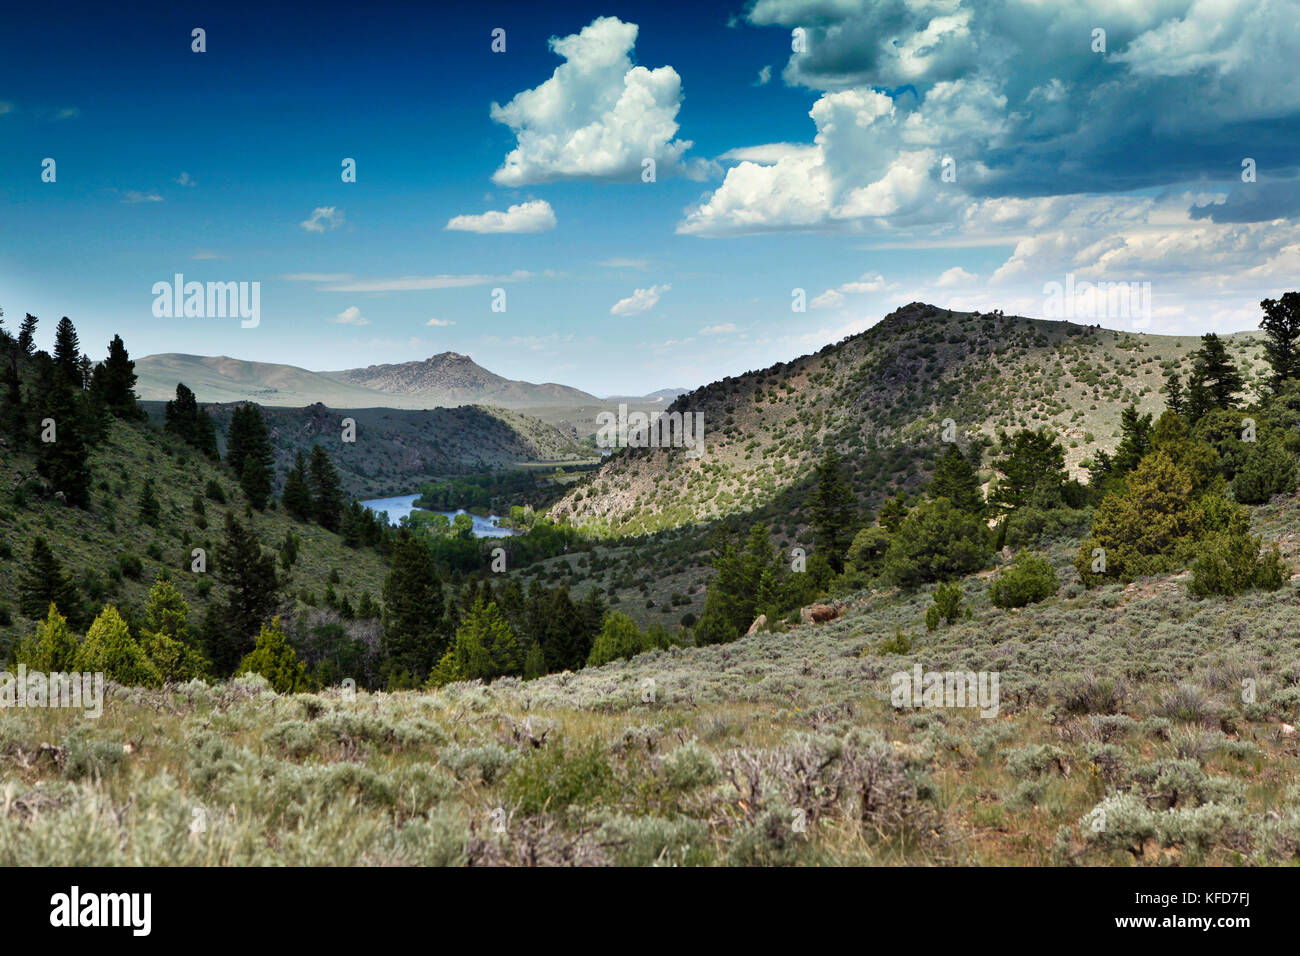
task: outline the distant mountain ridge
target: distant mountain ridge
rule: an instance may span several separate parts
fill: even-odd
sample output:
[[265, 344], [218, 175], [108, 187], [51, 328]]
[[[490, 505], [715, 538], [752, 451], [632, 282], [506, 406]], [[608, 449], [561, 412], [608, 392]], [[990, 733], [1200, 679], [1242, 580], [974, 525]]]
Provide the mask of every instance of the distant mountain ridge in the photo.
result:
[[144, 401], [164, 401], [174, 398], [177, 383], [185, 383], [203, 403], [252, 401], [265, 406], [302, 407], [318, 403], [334, 408], [375, 408], [422, 409], [468, 405], [493, 405], [511, 409], [582, 408], [619, 400], [647, 404], [667, 404], [688, 390], [674, 388], [662, 389], [647, 396], [616, 396], [603, 399], [576, 388], [555, 383], [535, 383], [508, 379], [478, 365], [469, 355], [447, 351], [419, 361], [319, 372], [290, 365], [243, 360], [229, 357], [171, 353], [152, 354], [136, 360], [137, 394]]
[[506, 407], [528, 407], [593, 403], [599, 401], [596, 396], [578, 389], [554, 383], [537, 384], [507, 379], [480, 366], [468, 355], [449, 351], [434, 355], [424, 360], [321, 373], [336, 381], [390, 395], [422, 400], [435, 405], [457, 405], [469, 403], [494, 404]]

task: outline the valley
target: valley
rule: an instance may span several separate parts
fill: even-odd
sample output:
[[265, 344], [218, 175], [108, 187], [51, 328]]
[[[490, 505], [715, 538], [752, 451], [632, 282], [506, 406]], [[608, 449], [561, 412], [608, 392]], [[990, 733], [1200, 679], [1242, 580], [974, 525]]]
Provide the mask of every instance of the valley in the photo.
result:
[[[57, 710], [6, 715], [0, 757], [18, 802], [48, 808], [37, 818], [0, 815], [2, 861], [191, 862], [164, 837], [182, 807], [202, 805], [216, 822], [203, 859], [219, 863], [508, 864], [512, 863], [820, 865], [1285, 863], [1298, 858], [1300, 810], [1288, 781], [1295, 773], [1296, 580], [1300, 577], [1300, 393], [1271, 379], [1262, 334], [1168, 338], [995, 314], [961, 314], [916, 303], [821, 351], [645, 405], [704, 417], [708, 433], [701, 458], [684, 448], [594, 448], [561, 404], [556, 422], [490, 403], [422, 409], [198, 403], [126, 402], [102, 385], [84, 391], [85, 409], [116, 409], [87, 432], [87, 502], [73, 508], [56, 497], [64, 477], [25, 438], [0, 464], [0, 588], [0, 652], [35, 666], [62, 626], [82, 648], [113, 622], [154, 661], [161, 600], [182, 611], [170, 633], [196, 664], [158, 656], [154, 680], [111, 670], [106, 717], [87, 730]], [[899, 675], [996, 675], [991, 709], [898, 702]], [[1175, 543], [1130, 545], [1167, 508], [1195, 508]], [[38, 538], [58, 565], [58, 613], [28, 598], [42, 590]], [[244, 599], [264, 601], [257, 635], [234, 629]], [[281, 837], [310, 811], [317, 824], [289, 852]], [[58, 358], [32, 357], [27, 382], [57, 373]], [[1174, 488], [1188, 500], [1153, 497], [1145, 483]], [[65, 851], [56, 834], [73, 825], [84, 835]], [[512, 822], [500, 833], [482, 823], [501, 811]], [[41, 740], [55, 741], [49, 763], [35, 758]], [[146, 793], [116, 816], [100, 809]], [[1232, 389], [1223, 407], [1204, 383]]]

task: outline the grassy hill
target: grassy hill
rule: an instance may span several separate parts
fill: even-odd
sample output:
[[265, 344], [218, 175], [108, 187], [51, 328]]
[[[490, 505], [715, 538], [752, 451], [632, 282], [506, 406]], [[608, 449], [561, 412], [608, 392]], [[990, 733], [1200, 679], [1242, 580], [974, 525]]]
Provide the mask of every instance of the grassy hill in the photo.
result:
[[[986, 599], [990, 572], [963, 580], [973, 617], [930, 633], [921, 624], [928, 595], [875, 590], [852, 595], [846, 617], [717, 646], [651, 652], [627, 662], [529, 681], [457, 684], [439, 691], [275, 696], [260, 679], [162, 690], [114, 689], [99, 722], [60, 710], [12, 711], [0, 727], [0, 762], [7, 812], [0, 814], [0, 864], [103, 864], [520, 865], [626, 864], [1057, 865], [1295, 864], [1300, 861], [1300, 750], [1291, 727], [1300, 713], [1295, 587], [1228, 600], [1191, 600], [1179, 575], [1084, 591], [1073, 574], [1067, 547], [1049, 552], [1064, 585], [1058, 596], [1018, 611], [998, 610]], [[982, 719], [972, 710], [895, 708], [891, 703], [892, 675], [923, 669], [1000, 673], [999, 713]], [[1291, 498], [1254, 510], [1255, 529], [1283, 541], [1290, 560], [1296, 557], [1300, 502]], [[202, 833], [189, 832], [196, 812], [206, 823]]]
[[[221, 544], [223, 514], [226, 507], [243, 516], [247, 502], [235, 481], [221, 468], [181, 443], [147, 426], [113, 421], [105, 442], [91, 452], [92, 502], [88, 511], [65, 506], [51, 497], [42, 497], [31, 452], [0, 457], [0, 544], [0, 600], [10, 608], [11, 623], [0, 627], [0, 656], [6, 656], [11, 642], [26, 636], [34, 625], [17, 614], [18, 583], [34, 537], [43, 535], [95, 613], [107, 602], [132, 610], [143, 607], [147, 591], [160, 569], [168, 569], [197, 617], [208, 601], [220, 598], [224, 587], [213, 580], [213, 574], [191, 573], [191, 549], [201, 547], [210, 555]], [[265, 547], [278, 548], [290, 530], [301, 540], [298, 559], [292, 570], [290, 595], [304, 589], [320, 598], [333, 571], [342, 581], [335, 587], [355, 604], [363, 590], [378, 598], [386, 568], [374, 550], [347, 548], [338, 536], [315, 525], [293, 521], [283, 510], [254, 513], [253, 525]], [[157, 528], [140, 523], [138, 503], [145, 478], [152, 478], [162, 517]], [[204, 496], [209, 481], [216, 481], [228, 502], [224, 506]], [[204, 499], [206, 519], [194, 513], [195, 496]], [[141, 571], [135, 573], [133, 559], [138, 559]]]
[[[630, 449], [619, 453], [551, 510], [553, 514], [606, 532], [637, 532], [674, 527], [770, 506], [803, 480], [825, 447], [834, 447], [850, 462], [859, 493], [876, 500], [893, 486], [916, 488], [925, 478], [924, 455], [938, 447], [943, 421], [951, 418], [962, 440], [1007, 429], [1048, 425], [1062, 437], [1070, 470], [1078, 475], [1089, 456], [1116, 446], [1120, 411], [1129, 403], [1158, 414], [1165, 406], [1161, 390], [1165, 367], [1187, 372], [1198, 337], [1149, 335], [1012, 316], [953, 313], [916, 302], [896, 311], [869, 330], [789, 362], [715, 382], [675, 400], [670, 410], [704, 413], [707, 453], [692, 461], [679, 449]], [[1264, 371], [1261, 334], [1240, 333], [1223, 337], [1253, 389]]]
[[[360, 499], [417, 492], [420, 483], [437, 478], [538, 463], [566, 463], [595, 460], [594, 450], [577, 444], [576, 434], [544, 423], [522, 413], [500, 408], [471, 406], [422, 410], [383, 408], [331, 408], [318, 403], [304, 408], [263, 407], [275, 453], [277, 479], [282, 481], [298, 450], [309, 454], [313, 444], [320, 443], [331, 454], [347, 494]], [[228, 427], [234, 404], [208, 407], [222, 435]], [[342, 442], [342, 419], [351, 418], [356, 422], [356, 443]], [[162, 422], [163, 403], [145, 403], [153, 420]]]
[[136, 391], [141, 400], [162, 402], [175, 398], [176, 384], [181, 381], [194, 391], [200, 402], [213, 403], [252, 401], [265, 406], [305, 406], [318, 401], [334, 407], [366, 407], [391, 404], [382, 393], [333, 379], [327, 375], [288, 365], [248, 361], [222, 356], [204, 356], [174, 353], [147, 356], [136, 360], [135, 371], [138, 377]]

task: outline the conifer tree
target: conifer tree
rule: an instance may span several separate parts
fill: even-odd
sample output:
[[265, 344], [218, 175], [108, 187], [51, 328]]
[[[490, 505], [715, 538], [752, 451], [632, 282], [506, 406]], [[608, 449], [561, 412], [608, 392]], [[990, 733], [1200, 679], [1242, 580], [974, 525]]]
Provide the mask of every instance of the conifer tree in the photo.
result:
[[842, 473], [840, 459], [833, 449], [827, 449], [815, 472], [815, 485], [810, 509], [812, 527], [817, 548], [823, 551], [835, 573], [842, 573], [844, 555], [854, 535], [854, 496]]
[[383, 650], [390, 682], [414, 679], [422, 682], [447, 648], [447, 639], [443, 630], [444, 598], [431, 553], [422, 540], [404, 528], [398, 535], [391, 558], [391, 567], [383, 588], [384, 617]]
[[135, 363], [131, 361], [123, 341], [119, 335], [115, 335], [109, 345], [107, 359], [95, 368], [92, 380], [94, 390], [110, 413], [118, 418], [129, 419], [138, 417], [137, 399], [134, 389], [137, 379], [134, 369]]
[[227, 463], [256, 509], [265, 507], [273, 485], [273, 456], [267, 428], [260, 407], [250, 402], [236, 407], [232, 413], [227, 445]]
[[271, 474], [268, 468], [260, 464], [254, 456], [250, 455], [245, 457], [240, 477], [240, 485], [253, 509], [264, 510], [271, 499], [273, 489]]
[[946, 497], [960, 510], [978, 514], [983, 512], [985, 503], [976, 469], [956, 444], [950, 444], [936, 465], [927, 493], [931, 498]]
[[315, 515], [315, 504], [307, 477], [307, 468], [304, 454], [300, 450], [296, 456], [295, 463], [288, 473], [282, 494], [282, 502], [287, 512], [296, 519], [304, 521], [312, 519]]
[[59, 613], [55, 605], [51, 602], [45, 619], [38, 623], [34, 634], [20, 644], [15, 653], [15, 664], [25, 664], [29, 671], [37, 671], [47, 674], [71, 670], [78, 646], [77, 639], [68, 626], [66, 618]]
[[46, 363], [40, 367], [36, 392], [39, 404], [34, 410], [38, 416], [37, 471], [72, 505], [83, 507], [89, 502], [90, 478], [87, 443], [85, 434], [86, 422], [72, 388], [62, 384], [57, 367]]
[[617, 659], [630, 659], [648, 648], [645, 638], [633, 620], [619, 612], [614, 612], [608, 615], [600, 632], [595, 640], [587, 661], [587, 666], [599, 666]]
[[48, 612], [49, 604], [55, 604], [58, 610], [76, 625], [83, 620], [79, 597], [70, 575], [64, 569], [42, 535], [33, 540], [30, 559], [19, 582], [20, 611], [24, 616], [35, 619]]
[[1271, 386], [1274, 393], [1279, 392], [1288, 380], [1300, 378], [1300, 291], [1284, 293], [1279, 300], [1265, 299], [1260, 304], [1265, 314], [1259, 325], [1267, 333], [1264, 348], [1265, 356], [1272, 369]]
[[154, 490], [154, 486], [152, 477], [146, 477], [142, 485], [139, 503], [139, 519], [142, 524], [157, 527], [160, 520], [160, 506]]
[[280, 582], [277, 576], [274, 554], [263, 548], [252, 526], [241, 521], [231, 512], [227, 512], [225, 520], [225, 540], [214, 556], [215, 571], [219, 580], [228, 587], [223, 626], [217, 645], [208, 647], [208, 656], [219, 674], [228, 675], [236, 664], [251, 647], [262, 624], [270, 618], [276, 607]]
[[1193, 355], [1193, 366], [1188, 389], [1187, 412], [1193, 425], [1207, 412], [1216, 409], [1230, 410], [1236, 407], [1235, 397], [1245, 386], [1244, 380], [1232, 361], [1224, 344], [1215, 333], [1208, 333], [1202, 336], [1202, 347]]
[[27, 312], [21, 325], [18, 337], [18, 347], [25, 357], [30, 358], [35, 354], [35, 333], [38, 322], [37, 317]]
[[254, 673], [265, 677], [275, 691], [281, 694], [295, 693], [307, 689], [307, 677], [305, 668], [282, 630], [280, 618], [276, 616], [269, 625], [263, 625], [256, 639], [254, 649], [241, 660], [236, 670], [237, 674]]
[[338, 531], [343, 509], [343, 496], [337, 472], [324, 448], [317, 443], [312, 449], [310, 461], [310, 481], [317, 522], [329, 531]]
[[20, 449], [27, 444], [27, 422], [21, 386], [20, 357], [23, 350], [16, 344], [0, 357], [0, 388], [3, 392], [3, 413], [0, 419], [0, 431], [5, 435], [11, 448]]
[[165, 429], [177, 435], [184, 441], [215, 460], [218, 454], [215, 432], [215, 425], [210, 415], [198, 405], [195, 395], [184, 383], [178, 383], [176, 389], [176, 398], [167, 402], [165, 413]]
[[1060, 503], [1062, 490], [1069, 477], [1064, 467], [1064, 450], [1053, 433], [1047, 427], [1038, 430], [1022, 429], [1012, 436], [1000, 431], [999, 440], [1004, 452], [995, 464], [1000, 476], [991, 489], [990, 500], [1002, 511], [1009, 512], [1032, 503], [1042, 507], [1051, 507]]
[[522, 666], [516, 639], [505, 617], [495, 603], [485, 603], [480, 599], [474, 605], [457, 631], [455, 640], [450, 652], [452, 670], [458, 680], [489, 680], [502, 676], [519, 673]]
[[115, 606], [106, 605], [93, 622], [75, 656], [73, 667], [77, 671], [104, 674], [107, 679], [126, 686], [161, 686], [162, 676], [130, 633], [128, 627]]
[[535, 641], [530, 645], [526, 655], [523, 670], [523, 679], [528, 681], [547, 674], [546, 661], [540, 643]]
[[56, 370], [65, 387], [77, 391], [82, 389], [81, 353], [78, 335], [72, 322], [65, 315], [56, 326], [55, 345], [53, 356]]
[[1166, 396], [1167, 409], [1181, 416], [1185, 414], [1186, 400], [1182, 381], [1177, 371], [1171, 368], [1166, 373], [1165, 385], [1163, 390]]
[[198, 651], [190, 644], [187, 624], [189, 608], [181, 593], [170, 579], [159, 575], [150, 589], [145, 610], [145, 619], [139, 630], [139, 643], [164, 680], [170, 682], [183, 682], [203, 676], [206, 670], [206, 662]]
[[542, 644], [544, 655], [551, 667], [557, 671], [570, 670], [575, 671], [583, 667], [591, 650], [588, 635], [567, 587], [562, 585], [552, 591], [544, 613], [546, 621]]

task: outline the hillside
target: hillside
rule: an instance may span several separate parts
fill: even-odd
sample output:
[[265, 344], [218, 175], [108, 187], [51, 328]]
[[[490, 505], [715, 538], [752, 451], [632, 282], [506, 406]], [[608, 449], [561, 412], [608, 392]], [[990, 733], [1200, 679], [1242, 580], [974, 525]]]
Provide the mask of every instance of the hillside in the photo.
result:
[[[834, 447], [849, 461], [858, 491], [874, 501], [894, 485], [915, 489], [926, 477], [919, 456], [939, 446], [943, 420], [951, 418], [961, 441], [1006, 428], [1049, 426], [1063, 438], [1070, 472], [1079, 475], [1090, 456], [1116, 445], [1120, 410], [1131, 402], [1144, 411], [1162, 411], [1165, 367], [1186, 374], [1198, 337], [1148, 335], [1014, 316], [951, 313], [919, 302], [896, 310], [872, 328], [813, 354], [710, 384], [675, 400], [669, 410], [704, 413], [707, 453], [693, 461], [679, 449], [631, 449], [612, 455], [603, 467], [552, 509], [552, 514], [590, 527], [633, 532], [673, 527], [769, 506], [804, 479], [825, 447]], [[1259, 333], [1223, 336], [1249, 384], [1259, 383], [1264, 366]]]
[[511, 407], [594, 404], [598, 401], [597, 397], [574, 388], [553, 383], [537, 384], [507, 379], [479, 366], [467, 355], [445, 351], [422, 361], [369, 366], [365, 368], [321, 373], [339, 382], [368, 389], [409, 401], [421, 401], [427, 408], [435, 405], [490, 404]]
[[382, 394], [335, 380], [324, 374], [288, 365], [240, 360], [224, 356], [213, 357], [175, 353], [148, 355], [136, 360], [136, 393], [142, 401], [166, 401], [174, 398], [177, 382], [187, 384], [201, 402], [212, 403], [252, 401], [262, 405], [303, 406], [318, 402], [334, 407], [370, 407], [387, 403]]
[[[383, 408], [332, 408], [317, 403], [304, 408], [263, 407], [275, 453], [277, 480], [282, 480], [298, 451], [309, 453], [313, 444], [320, 443], [330, 452], [347, 494], [358, 499], [414, 493], [422, 482], [436, 478], [539, 462], [574, 462], [594, 459], [592, 449], [578, 446], [576, 433], [551, 426], [521, 413], [504, 409], [472, 406], [418, 410]], [[209, 406], [220, 435], [227, 431], [233, 404]], [[351, 417], [356, 423], [356, 443], [341, 442], [342, 419]], [[154, 420], [161, 421], [163, 405], [149, 402], [148, 409]]]
[[[107, 602], [138, 612], [160, 569], [168, 569], [191, 607], [195, 620], [209, 601], [220, 598], [224, 586], [215, 584], [212, 574], [191, 573], [191, 551], [198, 546], [212, 555], [223, 539], [223, 515], [228, 509], [243, 517], [247, 503], [236, 481], [223, 469], [177, 441], [150, 428], [114, 421], [104, 442], [91, 451], [92, 497], [90, 509], [70, 508], [43, 494], [30, 453], [0, 455], [0, 486], [7, 490], [0, 509], [0, 601], [11, 611], [11, 623], [0, 626], [0, 657], [7, 657], [11, 642], [30, 633], [33, 624], [17, 615], [18, 584], [34, 538], [43, 535], [95, 613]], [[252, 525], [265, 547], [278, 548], [291, 530], [301, 542], [292, 572], [292, 593], [309, 592], [320, 598], [333, 571], [341, 575], [337, 589], [355, 604], [363, 590], [377, 599], [387, 568], [375, 550], [346, 548], [340, 537], [314, 524], [294, 521], [281, 508], [253, 514]], [[157, 528], [140, 523], [138, 502], [145, 479], [151, 479], [161, 510]], [[216, 482], [227, 500], [224, 505], [205, 495], [210, 482]], [[204, 501], [204, 517], [194, 511], [195, 498]]]
[[[439, 691], [276, 696], [259, 677], [205, 686], [115, 690], [104, 716], [91, 727], [73, 710], [30, 710], [12, 715], [3, 740], [15, 811], [0, 815], [0, 864], [437, 865], [1294, 865], [1300, 856], [1300, 757], [1291, 728], [1297, 716], [1294, 588], [1227, 599], [1190, 600], [1178, 576], [1083, 591], [1060, 548], [1050, 554], [1063, 576], [1060, 595], [1013, 613], [989, 606], [986, 574], [964, 580], [973, 617], [931, 633], [920, 623], [929, 594], [868, 591], [851, 596], [846, 617], [717, 646], [659, 651], [574, 674], [455, 684]], [[975, 709], [893, 707], [894, 676], [916, 668], [1000, 673], [998, 713], [983, 719]], [[1257, 530], [1284, 537], [1294, 558], [1300, 505], [1293, 496], [1255, 512]], [[900, 631], [913, 642], [903, 654], [888, 644]], [[202, 834], [187, 832], [197, 808], [207, 823]]]

